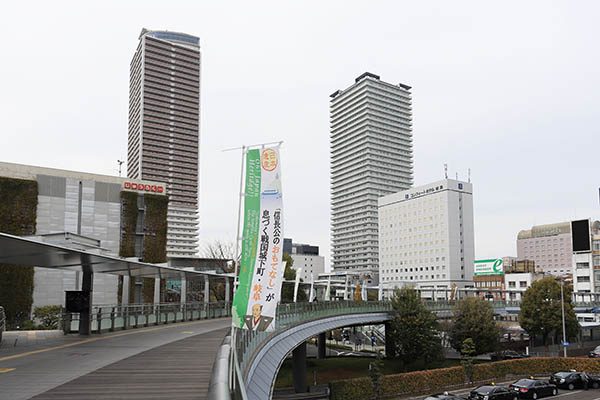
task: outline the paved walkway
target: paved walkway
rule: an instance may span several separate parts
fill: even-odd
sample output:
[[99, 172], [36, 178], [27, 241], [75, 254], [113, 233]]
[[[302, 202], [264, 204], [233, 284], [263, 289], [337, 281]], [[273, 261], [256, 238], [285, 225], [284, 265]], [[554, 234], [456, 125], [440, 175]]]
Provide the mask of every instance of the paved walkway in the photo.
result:
[[83, 337], [75, 335], [48, 337], [45, 342], [37, 341], [11, 347], [4, 345], [0, 348], [0, 399], [16, 400], [33, 398], [38, 399], [175, 399], [204, 398], [207, 392], [211, 369], [217, 350], [231, 323], [229, 318], [172, 324]]

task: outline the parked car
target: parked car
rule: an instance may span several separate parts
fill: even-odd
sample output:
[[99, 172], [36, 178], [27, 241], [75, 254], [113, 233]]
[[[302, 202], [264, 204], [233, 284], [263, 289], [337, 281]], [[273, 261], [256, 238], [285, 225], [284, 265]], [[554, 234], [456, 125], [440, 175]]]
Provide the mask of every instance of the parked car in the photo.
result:
[[490, 358], [491, 358], [492, 361], [505, 360], [515, 359], [526, 358], [530, 357], [529, 355], [522, 353], [517, 352], [513, 350], [505, 350], [497, 353], [492, 354]]
[[464, 400], [464, 398], [454, 394], [447, 392], [443, 392], [445, 393], [440, 393], [431, 395], [425, 398], [424, 400]]
[[536, 399], [546, 396], [552, 396], [557, 395], [558, 391], [557, 386], [554, 384], [540, 380], [535, 379], [521, 379], [509, 385], [509, 389], [518, 394], [519, 398]]
[[551, 375], [550, 379], [550, 383], [555, 384], [558, 388], [562, 388], [572, 390], [576, 388], [581, 389], [587, 390], [589, 386], [593, 387], [599, 384], [600, 382], [599, 380], [587, 375], [583, 372], [571, 371], [562, 371]]
[[518, 394], [505, 387], [492, 385], [483, 385], [471, 391], [468, 398], [470, 400], [518, 400]]
[[598, 346], [590, 352], [588, 356], [591, 358], [600, 358], [600, 346]]

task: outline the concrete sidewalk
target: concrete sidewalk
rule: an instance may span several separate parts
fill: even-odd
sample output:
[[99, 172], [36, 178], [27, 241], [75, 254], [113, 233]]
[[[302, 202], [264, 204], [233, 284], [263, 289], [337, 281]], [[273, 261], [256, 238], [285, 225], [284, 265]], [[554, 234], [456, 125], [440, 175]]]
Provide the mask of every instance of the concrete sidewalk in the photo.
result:
[[[0, 346], [0, 399], [14, 400], [27, 399], [50, 390], [78, 378], [125, 359], [177, 341], [230, 328], [231, 324], [230, 318], [225, 318], [179, 323], [87, 336], [50, 334], [35, 336], [12, 347]], [[209, 356], [219, 348], [210, 341], [206, 341], [207, 349], [200, 346], [198, 350], [203, 358], [207, 357], [211, 369], [213, 358]], [[177, 347], [151, 354], [160, 366], [160, 356], [169, 359], [171, 353], [175, 354], [179, 351]], [[143, 368], [145, 361], [139, 361], [141, 374], [145, 375]], [[19, 331], [13, 338], [21, 340]], [[160, 383], [161, 379], [154, 375], [156, 381]], [[162, 381], [168, 387], [168, 382]], [[93, 398], [97, 393], [87, 398]]]

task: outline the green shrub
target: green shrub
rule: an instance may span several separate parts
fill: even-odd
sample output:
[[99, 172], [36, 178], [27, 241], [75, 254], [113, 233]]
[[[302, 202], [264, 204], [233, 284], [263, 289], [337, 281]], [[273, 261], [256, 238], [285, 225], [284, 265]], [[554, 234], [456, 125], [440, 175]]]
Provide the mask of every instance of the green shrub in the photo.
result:
[[47, 329], [45, 330], [58, 329], [59, 327], [59, 323], [61, 318], [62, 308], [60, 305], [55, 305], [51, 306], [34, 307], [34, 318], [38, 319], [41, 324], [37, 327], [40, 329]]

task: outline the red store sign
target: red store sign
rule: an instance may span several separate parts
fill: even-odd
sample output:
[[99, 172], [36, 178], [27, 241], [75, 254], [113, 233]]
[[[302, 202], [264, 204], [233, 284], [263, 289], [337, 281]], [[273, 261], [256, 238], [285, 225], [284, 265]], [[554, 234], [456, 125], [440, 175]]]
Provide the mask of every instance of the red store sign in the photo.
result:
[[141, 191], [151, 192], [162, 193], [164, 189], [162, 186], [143, 184], [139, 183], [141, 184], [130, 182], [125, 182], [124, 185], [124, 189], [136, 190]]

